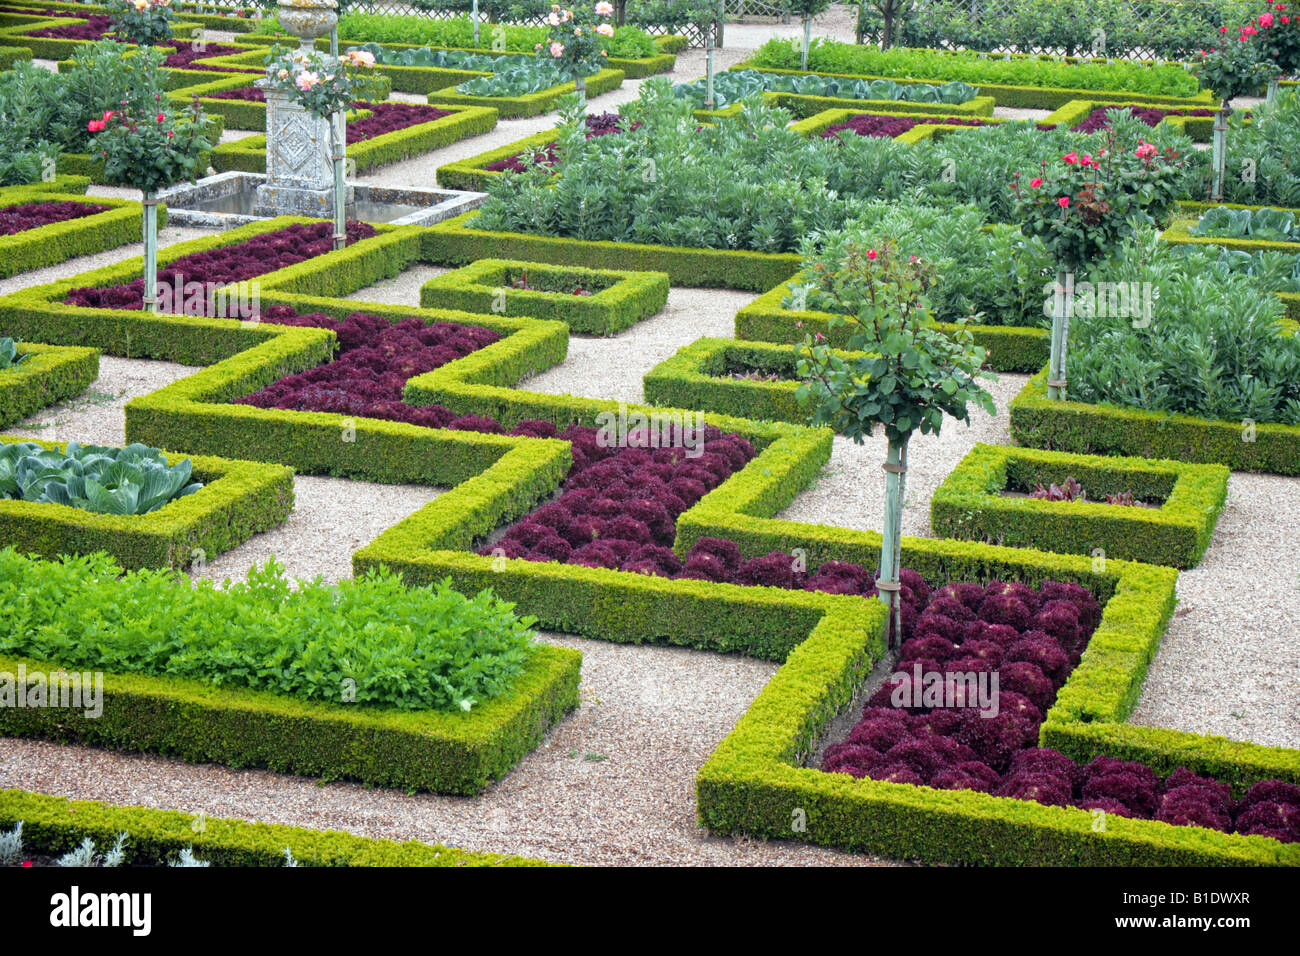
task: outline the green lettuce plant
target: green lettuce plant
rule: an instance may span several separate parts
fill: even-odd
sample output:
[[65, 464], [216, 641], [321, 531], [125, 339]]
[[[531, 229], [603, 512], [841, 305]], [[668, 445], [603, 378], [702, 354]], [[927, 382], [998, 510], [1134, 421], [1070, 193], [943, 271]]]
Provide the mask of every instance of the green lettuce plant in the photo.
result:
[[171, 467], [160, 451], [137, 443], [121, 448], [68, 444], [64, 452], [45, 449], [33, 442], [0, 445], [0, 498], [60, 504], [100, 514], [135, 515], [153, 512], [173, 500], [194, 493], [204, 486], [191, 480], [192, 464], [188, 459]]
[[18, 353], [18, 344], [12, 337], [0, 338], [0, 371], [16, 367], [30, 357], [27, 353]]

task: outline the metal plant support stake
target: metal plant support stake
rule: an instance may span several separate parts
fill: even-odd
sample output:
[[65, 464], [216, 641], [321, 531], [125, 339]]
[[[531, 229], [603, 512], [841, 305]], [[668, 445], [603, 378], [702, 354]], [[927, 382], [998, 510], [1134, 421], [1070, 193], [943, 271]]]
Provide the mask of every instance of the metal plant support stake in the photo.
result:
[[477, 50], [480, 44], [480, 40], [479, 7], [478, 0], [473, 0], [471, 13], [472, 17], [474, 46]]
[[802, 19], [803, 33], [803, 39], [801, 53], [801, 70], [805, 72], [808, 68], [809, 51], [811, 39], [812, 19], [811, 15], [805, 14]]
[[1058, 270], [1056, 283], [1053, 293], [1052, 324], [1048, 384], [1048, 399], [1053, 400], [1063, 399], [1066, 385], [1066, 353], [1068, 338], [1069, 317], [1074, 280], [1073, 270]]
[[156, 314], [158, 310], [157, 285], [157, 195], [153, 192], [145, 192], [142, 199], [143, 213], [143, 227], [145, 251], [144, 255], [145, 265], [143, 304], [146, 311]]
[[714, 49], [713, 36], [710, 32], [706, 39], [706, 88], [704, 106], [705, 111], [714, 109]]
[[584, 109], [586, 105], [586, 78], [580, 70], [575, 76], [575, 90]]
[[1213, 128], [1212, 147], [1212, 180], [1211, 199], [1216, 202], [1222, 202], [1226, 178], [1226, 143], [1227, 121], [1230, 108], [1229, 103], [1225, 99], [1216, 115]]
[[330, 31], [330, 55], [336, 59], [339, 57], [339, 39], [337, 21]]
[[901, 509], [905, 483], [908, 437], [901, 440], [889, 439], [887, 461], [883, 466], [886, 476], [886, 508], [882, 539], [881, 563], [879, 577], [876, 583], [879, 598], [890, 610], [891, 625], [889, 646], [895, 647], [901, 644], [901, 605], [899, 601], [899, 572], [901, 556]]
[[337, 251], [346, 247], [346, 233], [345, 212], [346, 198], [344, 174], [346, 139], [341, 130], [345, 129], [346, 115], [345, 110], [339, 110], [330, 117], [330, 132], [331, 154], [334, 176], [334, 224], [333, 247]]
[[1277, 98], [1279, 91], [1280, 75], [1276, 74], [1269, 80], [1266, 95], [1266, 103], [1270, 105], [1274, 104]]

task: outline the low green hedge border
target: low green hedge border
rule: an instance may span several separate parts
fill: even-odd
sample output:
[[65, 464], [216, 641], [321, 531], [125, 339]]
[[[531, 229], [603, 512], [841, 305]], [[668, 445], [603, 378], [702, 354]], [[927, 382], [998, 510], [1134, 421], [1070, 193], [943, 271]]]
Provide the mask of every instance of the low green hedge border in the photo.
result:
[[[802, 766], [831, 720], [848, 705], [883, 649], [877, 633], [864, 644], [861, 634], [816, 633], [795, 650], [696, 776], [700, 821], [716, 833], [793, 839], [896, 858], [952, 863], [1015, 865], [1111, 865], [1300, 864], [1300, 847], [1265, 839], [1107, 816], [1103, 832], [1093, 831], [1093, 813], [966, 791], [945, 791], [832, 774]], [[1056, 728], [1097, 727], [1070, 720], [1061, 704], [1090, 695], [1068, 693], [1073, 686], [1096, 692], [1104, 679], [1111, 697], [1136, 698], [1146, 667], [1173, 610], [1175, 571], [1126, 562], [1108, 561], [1104, 575], [1093, 572], [1088, 558], [1054, 555], [959, 542], [904, 539], [903, 565], [940, 579], [1077, 580], [1099, 590], [1106, 603], [1102, 621], [1058, 701], [1050, 744], [1083, 761], [1110, 749]], [[1208, 761], [1239, 759], [1230, 778], [1239, 788], [1259, 779], [1300, 777], [1300, 753], [1228, 742], [1174, 731], [1154, 731], [1164, 739], [1135, 742], [1125, 755], [1169, 768], [1182, 764], [1204, 771]], [[868, 554], [879, 547], [878, 535], [855, 533]], [[772, 535], [750, 550], [789, 543], [784, 535]]]
[[1300, 474], [1300, 426], [1215, 421], [1182, 414], [1167, 414], [1109, 405], [1047, 400], [1046, 369], [1031, 379], [1010, 404], [1010, 427], [1013, 440], [1026, 447], [1083, 453], [1223, 464], [1234, 470], [1291, 475]]
[[[19, 340], [18, 353], [31, 356], [16, 367], [0, 371], [0, 428], [4, 428], [56, 403], [81, 394], [99, 377], [99, 352], [90, 348], [41, 345]], [[5, 323], [0, 320], [0, 331], [7, 331]]]
[[[662, 310], [667, 302], [669, 291], [668, 274], [560, 267], [521, 261], [485, 259], [429, 280], [420, 289], [420, 302], [423, 307], [455, 309], [466, 312], [526, 316], [563, 321], [573, 332], [595, 335], [611, 335], [626, 329]], [[606, 287], [588, 296], [505, 287], [507, 274], [524, 270], [547, 283], [607, 283]]]
[[[1267, 207], [1245, 206], [1239, 204], [1179, 203], [1180, 211], [1193, 212], [1193, 219], [1177, 219], [1159, 235], [1162, 241], [1183, 245], [1211, 245], [1244, 252], [1274, 251], [1294, 255], [1300, 255], [1300, 243], [1244, 238], [1194, 236], [1190, 231], [1200, 213], [1220, 204], [1230, 208], [1243, 208], [1258, 209]], [[1300, 322], [1300, 293], [1278, 292], [1278, 297], [1285, 305], [1287, 318]], [[1300, 209], [1289, 209], [1295, 214], [1300, 218]]]
[[[63, 345], [89, 345], [116, 356], [157, 359], [192, 365], [211, 365], [271, 339], [307, 333], [327, 355], [330, 340], [319, 330], [296, 330], [249, 321], [67, 306], [61, 301], [71, 289], [128, 283], [143, 273], [143, 258], [137, 258], [41, 286], [31, 287], [0, 297], [0, 324], [9, 335]], [[338, 297], [396, 275], [418, 260], [422, 229], [378, 224], [375, 236], [258, 278], [262, 303], [271, 304], [266, 294], [273, 289], [309, 292]], [[158, 252], [160, 268], [186, 255], [226, 246], [294, 224], [319, 221], [286, 215], [170, 246]], [[201, 454], [180, 435], [178, 441], [155, 444], [159, 447], [182, 447]], [[352, 306], [343, 315], [359, 310]], [[240, 457], [237, 451], [225, 457]]]
[[[643, 380], [645, 400], [652, 404], [694, 409], [756, 419], [804, 424], [808, 423], [808, 410], [797, 401], [795, 393], [799, 383], [795, 376], [795, 365], [800, 349], [794, 346], [701, 337], [647, 372]], [[778, 375], [782, 380], [772, 381], [731, 377], [729, 369], [739, 366]]]
[[[125, 569], [154, 568], [186, 569], [197, 561], [206, 561], [287, 520], [294, 506], [293, 469], [277, 465], [240, 460], [167, 454], [169, 464], [175, 465], [188, 458], [193, 462], [194, 479], [204, 483], [204, 487], [149, 514], [124, 516], [94, 513], [73, 507], [49, 503], [0, 499], [0, 547], [12, 546], [21, 553], [45, 558], [106, 552]], [[66, 443], [0, 435], [0, 445], [31, 441], [45, 448], [63, 451]]]
[[[486, 97], [459, 93], [450, 87], [428, 93], [428, 102], [432, 105], [441, 106], [452, 104], [495, 107], [503, 118], [523, 118], [543, 114], [553, 109], [560, 97], [574, 92], [576, 88], [572, 81], [532, 93], [514, 97]], [[622, 87], [624, 71], [606, 68], [586, 79], [586, 92], [589, 99]]]
[[[999, 108], [1030, 108], [1054, 110], [1073, 100], [1090, 100], [1096, 104], [1133, 103], [1154, 106], [1164, 105], [1202, 107], [1215, 105], [1211, 94], [1207, 90], [1190, 97], [1179, 97], [1118, 91], [1104, 91], [1041, 87], [1025, 87], [1010, 85], [980, 83], [977, 87], [981, 96], [993, 99]], [[733, 71], [752, 69], [764, 72], [798, 76], [813, 75], [852, 80], [891, 80], [900, 84], [938, 82], [933, 80], [913, 80], [905, 78], [865, 75], [824, 73], [764, 67], [747, 60], [728, 68]]]
[[556, 134], [554, 130], [546, 130], [525, 138], [462, 160], [457, 160], [439, 167], [436, 173], [437, 184], [442, 188], [478, 191], [486, 191], [487, 184], [502, 176], [503, 172], [486, 169], [490, 164], [524, 152], [541, 150], [555, 141]]
[[[830, 325], [831, 313], [785, 309], [781, 304], [790, 293], [790, 281], [783, 281], [738, 311], [735, 320], [736, 339], [793, 344], [803, 343], [805, 335], [823, 333], [833, 347], [844, 348], [848, 345], [849, 328], [842, 324], [832, 329]], [[977, 344], [988, 350], [987, 364], [996, 371], [1015, 372], [1037, 371], [1047, 361], [1049, 344], [1047, 330], [1020, 326], [973, 325], [967, 327]], [[955, 329], [956, 325], [942, 325], [947, 329]]]
[[[445, 107], [450, 115], [390, 132], [346, 146], [347, 158], [353, 162], [357, 173], [414, 157], [489, 131], [495, 127], [498, 119], [496, 109], [475, 106], [463, 107]], [[219, 145], [213, 150], [211, 163], [219, 173], [235, 170], [264, 174], [266, 168], [266, 136], [253, 135]], [[350, 119], [359, 119], [372, 115], [370, 110], [349, 111]]]
[[[61, 194], [21, 187], [0, 190], [0, 208], [39, 202], [70, 202], [109, 206], [105, 211], [75, 219], [52, 223], [9, 235], [0, 236], [0, 278], [7, 278], [25, 272], [57, 264], [76, 257], [93, 254], [142, 240], [142, 208], [139, 203], [107, 198], [88, 198], [80, 194]], [[166, 223], [165, 207], [160, 206], [158, 211], [159, 229]]]
[[8, 70], [19, 62], [32, 60], [33, 56], [31, 49], [24, 47], [0, 46], [0, 70]]
[[[92, 181], [86, 176], [60, 173], [48, 179], [26, 184], [3, 187], [7, 189], [20, 189], [28, 192], [55, 193], [83, 198]], [[106, 202], [101, 198], [95, 198], [95, 202]]]
[[[88, 718], [82, 710], [58, 707], [0, 708], [0, 735], [44, 739], [171, 756], [190, 762], [209, 762], [238, 768], [255, 767], [330, 780], [349, 779], [375, 786], [471, 796], [505, 774], [536, 746], [548, 728], [577, 706], [581, 654], [575, 650], [542, 646], [536, 649], [509, 693], [480, 703], [470, 712], [404, 711], [352, 704], [309, 701], [263, 691], [219, 687], [192, 680], [131, 674], [103, 674], [102, 714]], [[0, 670], [16, 674], [20, 665], [30, 674], [54, 672], [59, 664], [0, 655]]]
[[89, 836], [99, 848], [111, 846], [122, 831], [130, 835], [124, 849], [128, 865], [162, 866], [186, 848], [193, 849], [197, 857], [216, 866], [283, 867], [286, 847], [300, 866], [410, 867], [549, 866], [545, 861], [499, 854], [465, 851], [413, 840], [402, 842], [362, 837], [340, 831], [327, 831], [217, 817], [139, 806], [121, 806], [99, 801], [76, 800], [15, 789], [0, 790], [0, 829], [9, 830], [22, 821], [24, 846], [30, 851], [54, 857], [76, 848]]
[[621, 268], [635, 271], [667, 273], [673, 285], [763, 291], [790, 277], [799, 269], [800, 257], [792, 253], [766, 253], [585, 240], [480, 230], [469, 225], [479, 214], [472, 211], [426, 228], [423, 235], [423, 258], [434, 265], [462, 265], [484, 258], [502, 258], [570, 266], [590, 266], [594, 263], [618, 263]]
[[[966, 540], [980, 540], [1061, 553], [1091, 554], [1105, 557], [1187, 568], [1196, 566], [1210, 541], [1227, 494], [1229, 471], [1226, 466], [1087, 455], [977, 444], [932, 495], [930, 511], [931, 528], [935, 535]], [[1003, 490], [1027, 492], [1037, 483], [1062, 482], [1067, 476], [1077, 479], [1094, 501], [1068, 502], [1002, 497]], [[1138, 501], [1159, 499], [1159, 508], [1106, 504], [1101, 496], [1130, 490]]]
[[[886, 112], [899, 115], [950, 116], [976, 118], [992, 118], [996, 103], [992, 96], [978, 95], [962, 104], [948, 104], [892, 100], [868, 100], [783, 92], [763, 92], [759, 97], [769, 105], [785, 109], [797, 117], [806, 118], [827, 109], [850, 109], [854, 114], [863, 113], [877, 114]], [[736, 115], [742, 106], [738, 103], [714, 110], [697, 109], [693, 115], [702, 120], [714, 120]]]

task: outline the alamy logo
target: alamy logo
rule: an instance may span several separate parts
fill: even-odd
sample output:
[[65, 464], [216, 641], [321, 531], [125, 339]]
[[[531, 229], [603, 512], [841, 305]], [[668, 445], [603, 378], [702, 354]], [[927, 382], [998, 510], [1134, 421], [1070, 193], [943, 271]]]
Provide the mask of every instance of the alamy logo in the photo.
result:
[[81, 709], [86, 718], [99, 718], [103, 711], [103, 672], [69, 672], [60, 670], [55, 672], [28, 671], [21, 663], [16, 672], [0, 671], [0, 708], [48, 708]]
[[617, 414], [608, 410], [595, 416], [598, 429], [596, 442], [599, 447], [654, 448], [683, 448], [688, 459], [703, 455], [704, 427], [701, 414], [693, 412], [652, 412], [648, 414], [638, 411], [629, 412], [626, 404], [620, 402]]
[[981, 717], [995, 718], [999, 711], [999, 676], [997, 672], [956, 672], [924, 671], [918, 661], [911, 672], [895, 672], [890, 679], [895, 685], [890, 701], [895, 708], [978, 708]]
[[211, 282], [185, 281], [182, 273], [176, 272], [170, 282], [161, 280], [154, 286], [160, 312], [194, 317], [254, 319], [260, 317], [260, 282], [255, 280], [224, 284]]
[[[1134, 328], [1148, 328], [1153, 320], [1154, 288], [1152, 282], [1074, 282], [1072, 275], [1065, 284], [1065, 294], [1071, 305], [1071, 314], [1082, 318], [1093, 317], [1109, 317], [1130, 319]], [[1044, 301], [1043, 315], [1052, 317], [1053, 302], [1058, 283], [1051, 281], [1043, 286]]]
[[51, 898], [50, 925], [54, 927], [76, 928], [81, 927], [129, 927], [137, 937], [150, 935], [151, 929], [151, 893], [81, 893], [78, 886], [73, 885], [68, 893], [56, 893]]

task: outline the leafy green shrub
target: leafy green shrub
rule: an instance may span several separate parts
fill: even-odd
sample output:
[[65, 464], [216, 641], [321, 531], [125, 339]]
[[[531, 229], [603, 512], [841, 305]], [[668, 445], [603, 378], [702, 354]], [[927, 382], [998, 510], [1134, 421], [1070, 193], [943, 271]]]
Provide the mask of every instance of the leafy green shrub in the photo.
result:
[[[1300, 92], [1293, 89], [1280, 93], [1275, 103], [1253, 105], [1249, 119], [1239, 111], [1232, 113], [1229, 123], [1224, 199], [1228, 202], [1253, 205], [1300, 206]], [[1209, 165], [1207, 161], [1204, 166], [1203, 181], [1191, 195], [1202, 199], [1209, 195]]]
[[[642, 98], [621, 108], [626, 132], [587, 140], [573, 117], [563, 118], [557, 132], [558, 166], [504, 177], [488, 185], [490, 197], [471, 224], [480, 229], [600, 240], [767, 252], [793, 252], [807, 233], [829, 234], [854, 218], [863, 202], [874, 200], [920, 202], [941, 207], [973, 204], [993, 223], [1010, 220], [1013, 174], [1032, 163], [1058, 161], [1066, 152], [1095, 150], [1095, 137], [1062, 129], [1039, 130], [1034, 124], [1015, 122], [980, 127], [912, 145], [875, 137], [806, 138], [787, 128], [788, 112], [747, 101], [738, 115], [701, 129], [688, 101], [676, 98], [666, 80], [649, 80], [641, 88]], [[1138, 129], [1160, 147], [1172, 147], [1192, 158], [1177, 191], [1184, 196], [1200, 174], [1201, 157], [1186, 137], [1169, 128], [1117, 123], [1115, 127], [1127, 149], [1137, 146]]]
[[1296, 227], [1293, 211], [1271, 208], [1252, 209], [1217, 206], [1202, 213], [1197, 223], [1190, 231], [1192, 235], [1203, 237], [1245, 239], [1252, 239], [1277, 242], [1300, 242], [1300, 227]]
[[17, 344], [13, 338], [0, 338], [0, 370], [5, 370], [15, 367], [30, 357], [27, 353], [18, 353]]
[[[887, 100], [950, 104], [965, 103], [979, 94], [979, 90], [961, 82], [948, 82], [938, 86], [919, 83], [898, 83], [888, 79], [866, 80], [844, 80], [813, 75], [795, 76], [747, 69], [717, 73], [714, 79], [714, 103], [717, 108], [766, 92], [782, 92], [860, 100]], [[673, 89], [676, 96], [690, 100], [698, 108], [704, 105], [706, 94], [706, 78], [678, 85]]]
[[[1196, 93], [1198, 83], [1178, 64], [1151, 65], [1125, 62], [1073, 63], [1022, 57], [997, 59], [970, 52], [936, 52], [896, 47], [883, 51], [872, 45], [857, 45], [819, 38], [812, 42], [807, 69], [817, 72], [930, 80], [937, 79], [1012, 86], [1130, 92], [1170, 96], [1190, 96]], [[800, 55], [798, 42], [773, 38], [759, 48], [750, 61], [762, 68], [799, 69]]]
[[[1043, 326], [1044, 285], [1054, 277], [1054, 265], [1042, 241], [1024, 236], [1017, 227], [1003, 224], [987, 226], [983, 214], [973, 206], [960, 206], [953, 208], [874, 202], [860, 207], [854, 220], [824, 240], [825, 254], [833, 259], [842, 255], [845, 244], [875, 248], [888, 238], [896, 241], [901, 251], [933, 263], [941, 280], [927, 292], [937, 319], [948, 323], [962, 317], [983, 314], [982, 323], [1030, 327]], [[821, 283], [814, 281], [814, 274], [805, 270], [783, 305], [790, 309], [834, 312], [834, 305]]]
[[1278, 323], [1285, 311], [1279, 298], [1261, 288], [1254, 276], [1216, 269], [1214, 252], [1159, 243], [1149, 229], [1117, 257], [1097, 268], [1096, 274], [1116, 283], [1149, 283], [1156, 291], [1150, 321], [1135, 322], [1122, 310], [1091, 309], [1083, 298], [1075, 303], [1070, 329], [1070, 400], [1112, 404], [1160, 412], [1178, 412], [1221, 421], [1300, 424], [1300, 339]]
[[90, 150], [89, 122], [101, 120], [105, 112], [127, 109], [137, 114], [150, 107], [157, 111], [161, 85], [163, 52], [155, 48], [142, 48], [130, 57], [123, 57], [120, 45], [107, 40], [81, 46], [72, 58], [72, 67], [65, 72], [55, 73], [25, 61], [0, 74], [0, 186], [37, 182], [54, 171], [49, 162], [63, 152], [84, 153]]
[[408, 589], [399, 578], [379, 571], [331, 586], [318, 579], [292, 586], [274, 560], [251, 570], [247, 580], [221, 588], [161, 571], [126, 572], [103, 554], [54, 562], [32, 559], [0, 549], [0, 653], [59, 663], [63, 667], [190, 678], [216, 685], [263, 690], [306, 699], [377, 704], [401, 710], [470, 710], [477, 702], [503, 694], [523, 671], [533, 647], [532, 619], [518, 617], [487, 590], [470, 599], [452, 590], [448, 582]]
[[[137, 443], [120, 448], [67, 444], [65, 452], [46, 449], [33, 442], [0, 445], [0, 498], [60, 504], [100, 514], [137, 515], [155, 511], [171, 501], [198, 491], [203, 487], [201, 483], [191, 482], [192, 464], [188, 459], [171, 467], [159, 450]], [[4, 350], [0, 340], [0, 359]]]
[[1249, 276], [1260, 291], [1271, 293], [1300, 293], [1300, 255], [1274, 250], [1259, 250], [1254, 252], [1211, 245], [1176, 244], [1175, 248], [1180, 254], [1190, 257], [1187, 269], [1206, 269], [1217, 278], [1224, 279], [1231, 275]]

